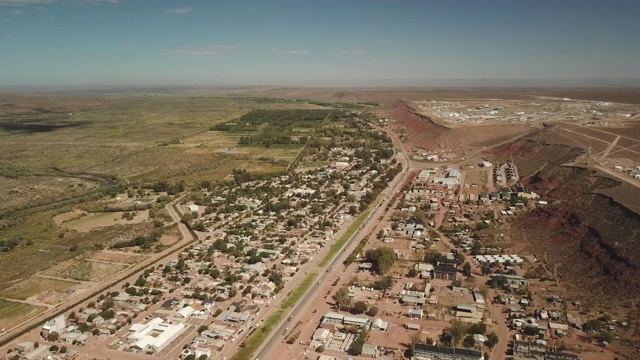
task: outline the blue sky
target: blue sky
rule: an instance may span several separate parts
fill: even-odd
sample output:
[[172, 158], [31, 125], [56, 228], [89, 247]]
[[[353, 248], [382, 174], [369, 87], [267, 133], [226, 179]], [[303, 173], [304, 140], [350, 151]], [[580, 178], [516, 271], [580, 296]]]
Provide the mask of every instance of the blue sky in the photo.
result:
[[447, 79], [465, 79], [481, 85], [486, 78], [508, 82], [515, 79], [526, 79], [533, 84], [567, 84], [582, 79], [608, 79], [602, 83], [640, 79], [640, 1], [614, 0], [531, 0], [496, 1], [488, 0], [389, 1], [369, 0], [266, 1], [224, 0], [0, 0], [0, 85], [140, 85], [163, 84], [201, 85], [404, 85], [446, 84]]

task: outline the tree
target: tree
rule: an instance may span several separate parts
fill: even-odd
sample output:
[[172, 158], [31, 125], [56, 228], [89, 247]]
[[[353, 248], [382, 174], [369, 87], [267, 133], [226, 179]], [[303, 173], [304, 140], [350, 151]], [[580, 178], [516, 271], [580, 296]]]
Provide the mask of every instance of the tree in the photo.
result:
[[354, 314], [361, 314], [367, 311], [367, 305], [362, 301], [357, 301], [351, 310]]
[[532, 336], [537, 334], [538, 333], [538, 329], [536, 327], [532, 326], [526, 326], [523, 330], [524, 334], [527, 335]]
[[496, 333], [495, 332], [491, 332], [488, 336], [488, 338], [485, 342], [485, 345], [491, 349], [499, 342], [499, 339]]
[[372, 287], [377, 290], [385, 290], [390, 289], [393, 285], [393, 281], [391, 277], [389, 276], [385, 276], [376, 281], [372, 284]]
[[473, 335], [470, 334], [466, 336], [463, 341], [463, 346], [470, 348], [474, 347], [476, 342], [473, 336]]
[[599, 333], [599, 335], [602, 340], [608, 343], [610, 343], [614, 340], [614, 336], [611, 332], [605, 331]]
[[208, 330], [208, 326], [206, 325], [201, 325], [198, 329], [197, 331], [199, 335], [200, 334], [205, 331]]
[[474, 334], [485, 334], [487, 330], [486, 325], [484, 322], [480, 322], [473, 324], [469, 329], [469, 333]]
[[61, 346], [59, 350], [61, 354], [62, 353], [66, 353], [68, 349], [67, 348], [67, 347], [63, 345], [64, 346]]
[[52, 332], [48, 334], [47, 339], [48, 341], [53, 342], [58, 341], [59, 337], [59, 334], [56, 332]]
[[56, 345], [52, 345], [49, 349], [52, 353], [54, 353], [58, 351], [59, 349], [60, 348]]
[[81, 332], [88, 332], [90, 330], [90, 326], [85, 322], [81, 323], [78, 328]]
[[408, 272], [407, 276], [412, 278], [417, 276], [418, 274], [418, 270], [414, 269], [416, 268], [411, 268]]
[[348, 288], [340, 288], [333, 297], [333, 298], [336, 302], [337, 308], [338, 306], [338, 311], [342, 310], [342, 308], [346, 306], [347, 307], [350, 305], [351, 299], [348, 295], [349, 295], [349, 291]]
[[463, 269], [463, 273], [466, 277], [470, 277], [471, 275], [471, 264], [469, 262], [465, 262]]
[[602, 323], [599, 319], [590, 319], [585, 325], [585, 330], [590, 331], [590, 330], [599, 331], [603, 324]]
[[373, 306], [371, 308], [370, 307], [366, 313], [368, 316], [375, 317], [379, 311], [379, 309], [377, 307]]
[[453, 324], [451, 332], [452, 340], [451, 338], [452, 343], [452, 347], [456, 345], [462, 340], [466, 333], [466, 325], [462, 322], [458, 320], [456, 320]]
[[365, 254], [367, 261], [373, 263], [376, 267], [378, 271], [381, 275], [385, 274], [390, 270], [397, 259], [397, 256], [394, 249], [387, 247], [380, 248], [368, 250]]

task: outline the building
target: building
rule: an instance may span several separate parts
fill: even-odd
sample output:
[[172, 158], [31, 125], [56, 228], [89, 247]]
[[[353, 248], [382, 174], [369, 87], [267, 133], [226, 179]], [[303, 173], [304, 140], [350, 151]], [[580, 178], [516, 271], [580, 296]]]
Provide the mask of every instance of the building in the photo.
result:
[[515, 340], [513, 346], [513, 359], [516, 360], [580, 360], [583, 358], [574, 354], [559, 351], [556, 349], [547, 348], [545, 344], [543, 343], [520, 341]]
[[455, 310], [456, 310], [455, 314], [456, 318], [464, 321], [473, 322], [478, 322], [482, 320], [483, 312], [478, 310], [477, 305], [465, 304], [461, 304], [456, 306]]
[[177, 311], [176, 316], [178, 318], [186, 319], [187, 318], [196, 310], [190, 306], [186, 306]]
[[424, 306], [426, 303], [426, 299], [423, 297], [407, 296], [403, 296], [402, 299], [402, 303], [406, 305], [413, 306]]
[[412, 359], [417, 360], [483, 360], [483, 356], [481, 352], [471, 350], [454, 348], [442, 347], [417, 343], [414, 346]]
[[452, 281], [456, 280], [457, 276], [457, 268], [448, 266], [436, 266], [433, 271], [435, 280], [436, 279], [450, 280]]
[[131, 343], [131, 348], [147, 351], [159, 351], [167, 345], [185, 330], [185, 325], [181, 323], [170, 324], [159, 318], [155, 318], [144, 324], [133, 324], [130, 329], [130, 333], [127, 338]]
[[206, 358], [210, 358], [212, 354], [211, 349], [205, 348], [197, 348], [195, 352], [195, 357], [196, 359], [200, 359], [202, 356], [206, 356]]
[[389, 325], [389, 323], [379, 318], [375, 319], [371, 326], [371, 329], [374, 330], [386, 331], [388, 329]]
[[326, 329], [320, 328], [318, 329], [317, 329], [313, 335], [313, 340], [323, 342], [327, 340], [330, 334], [330, 331]]
[[66, 327], [65, 323], [65, 319], [64, 315], [60, 315], [58, 316], [52, 320], [45, 322], [45, 323], [42, 328], [43, 331], [53, 332], [57, 332], [59, 333], [63, 331]]
[[374, 345], [368, 344], [363, 344], [361, 355], [361, 356], [366, 357], [377, 358], [378, 356], [378, 347]]

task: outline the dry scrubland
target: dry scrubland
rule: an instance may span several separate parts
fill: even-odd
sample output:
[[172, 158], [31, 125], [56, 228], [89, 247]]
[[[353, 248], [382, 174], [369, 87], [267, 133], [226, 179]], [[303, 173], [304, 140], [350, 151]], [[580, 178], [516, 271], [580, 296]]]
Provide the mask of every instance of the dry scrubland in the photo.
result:
[[[57, 303], [84, 282], [99, 282], [145, 259], [148, 255], [131, 255], [127, 252], [103, 250], [115, 242], [131, 240], [137, 236], [150, 234], [154, 227], [147, 210], [137, 211], [131, 220], [124, 219], [123, 211], [99, 212], [100, 206], [132, 206], [102, 201], [105, 189], [118, 184], [128, 186], [164, 180], [173, 183], [184, 180], [188, 185], [204, 180], [223, 180], [235, 167], [253, 171], [282, 171], [297, 155], [301, 146], [290, 146], [285, 148], [238, 147], [238, 140], [241, 135], [210, 130], [214, 125], [234, 119], [254, 109], [307, 109], [320, 107], [307, 102], [247, 96], [229, 96], [222, 92], [196, 92], [164, 94], [82, 94], [30, 95], [0, 94], [0, 242], [0, 296], [10, 299], [29, 299], [39, 303]], [[0, 304], [0, 327], [10, 326], [22, 315], [35, 313], [39, 308], [3, 300]], [[159, 242], [158, 249], [175, 243], [179, 238], [177, 228], [167, 227]], [[162, 209], [158, 215], [166, 221], [168, 216]]]

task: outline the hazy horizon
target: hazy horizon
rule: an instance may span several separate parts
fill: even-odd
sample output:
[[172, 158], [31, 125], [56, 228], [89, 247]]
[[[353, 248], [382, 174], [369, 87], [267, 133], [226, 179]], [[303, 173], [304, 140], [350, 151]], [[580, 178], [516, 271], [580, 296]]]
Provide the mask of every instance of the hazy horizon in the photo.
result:
[[609, 2], [590, 0], [538, 1], [401, 1], [258, 1], [78, 0], [0, 0], [0, 87], [165, 86], [259, 86], [356, 87], [636, 87], [640, 86], [640, 34], [640, 2], [624, 0]]

